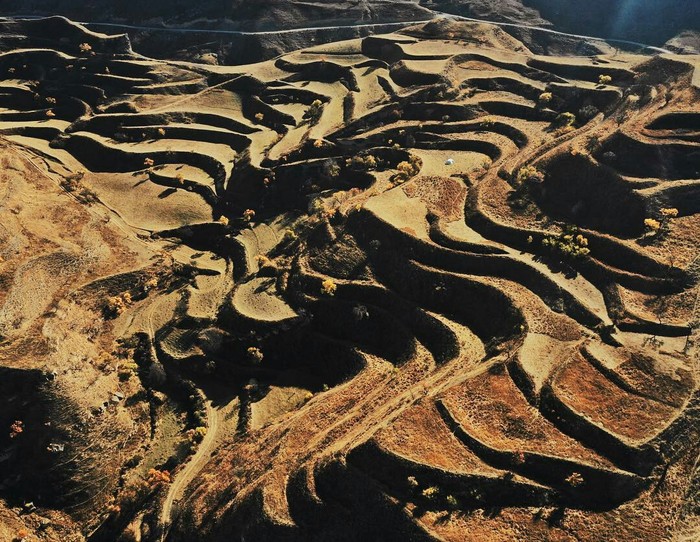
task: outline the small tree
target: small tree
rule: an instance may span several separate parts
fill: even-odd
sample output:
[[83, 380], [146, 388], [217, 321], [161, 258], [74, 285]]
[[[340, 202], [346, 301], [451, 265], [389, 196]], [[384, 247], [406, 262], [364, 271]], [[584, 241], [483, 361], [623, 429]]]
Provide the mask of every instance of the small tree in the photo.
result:
[[304, 114], [304, 118], [308, 119], [312, 122], [318, 122], [323, 112], [323, 104], [324, 103], [317, 99], [312, 102], [309, 108]]
[[590, 253], [588, 246], [588, 239], [578, 232], [578, 230], [575, 226], [567, 225], [562, 233], [557, 236], [551, 235], [546, 236], [542, 241], [542, 246], [557, 256], [560, 260], [577, 259], [587, 257]]
[[576, 117], [573, 113], [569, 112], [564, 112], [557, 116], [556, 121], [555, 119], [556, 124], [564, 128], [569, 127], [573, 127], [576, 121]]
[[264, 357], [262, 351], [257, 347], [252, 346], [247, 349], [247, 354], [249, 361], [255, 365], [259, 365], [263, 361]]
[[353, 309], [353, 316], [356, 321], [361, 321], [370, 318], [369, 312], [366, 306], [362, 305], [356, 305]]
[[430, 500], [434, 500], [438, 497], [440, 493], [440, 489], [436, 486], [432, 486], [425, 488], [422, 492], [422, 496]]
[[661, 212], [661, 219], [662, 223], [668, 223], [672, 219], [678, 217], [679, 213], [678, 208], [662, 208], [660, 212]]
[[327, 296], [333, 296], [337, 290], [337, 286], [332, 279], [328, 278], [322, 282], [321, 289], [321, 293]]
[[114, 318], [120, 315], [131, 305], [132, 301], [131, 295], [129, 292], [125, 292], [116, 296], [109, 297], [106, 302], [104, 309], [106, 316]]
[[378, 165], [376, 158], [370, 154], [363, 155], [365, 156], [358, 155], [351, 157], [353, 158], [346, 159], [346, 166], [352, 169], [360, 171], [366, 171], [376, 169]]
[[9, 436], [13, 439], [20, 435], [24, 430], [24, 426], [23, 421], [19, 420], [15, 420], [10, 426], [10, 431]]
[[534, 166], [531, 165], [520, 168], [517, 173], [515, 178], [514, 183], [515, 188], [519, 188], [523, 186], [526, 182], [534, 182], [539, 183], [543, 182], [545, 177], [544, 173], [540, 171]]
[[396, 184], [405, 182], [419, 173], [421, 165], [420, 158], [412, 154], [407, 161], [403, 161], [398, 164], [397, 167], [398, 172], [392, 177], [392, 182], [396, 183]]
[[652, 218], [646, 218], [644, 221], [644, 225], [647, 230], [647, 232], [651, 234], [657, 234], [661, 227], [661, 223], [657, 220]]
[[204, 426], [199, 426], [195, 428], [189, 430], [185, 433], [191, 442], [196, 444], [201, 442], [207, 433], [207, 428]]
[[457, 498], [450, 494], [445, 497], [445, 501], [448, 509], [453, 510], [457, 508], [458, 508], [458, 503], [459, 505]]
[[584, 479], [582, 475], [578, 472], [574, 472], [564, 480], [572, 487], [577, 487], [583, 484], [584, 483]]
[[169, 471], [165, 470], [162, 471], [154, 468], [151, 468], [148, 473], [147, 480], [147, 484], [152, 488], [154, 488], [171, 483], [171, 476]]

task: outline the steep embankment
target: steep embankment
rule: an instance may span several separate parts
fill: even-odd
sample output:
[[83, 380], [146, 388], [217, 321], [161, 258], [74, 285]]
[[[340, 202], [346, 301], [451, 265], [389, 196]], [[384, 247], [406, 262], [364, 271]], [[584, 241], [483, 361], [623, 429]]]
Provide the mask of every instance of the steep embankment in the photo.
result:
[[[14, 161], [3, 167], [4, 203], [1, 276], [10, 289], [0, 289], [3, 363], [31, 381], [40, 362], [60, 366], [57, 382], [2, 394], [4, 423], [14, 423], [28, 397], [45, 397], [22, 431], [0, 442], [27, 480], [43, 479], [28, 469], [26, 449], [50, 458], [59, 448], [40, 439], [46, 415], [66, 427], [66, 449], [77, 453], [45, 478], [82, 490], [78, 512], [59, 500], [38, 500], [40, 507], [72, 512], [94, 542], [116, 540], [121, 533], [136, 540], [463, 540], [466, 532], [475, 540], [665, 540], [693, 518], [692, 478], [697, 458], [698, 238], [698, 114], [693, 62], [675, 55], [542, 56], [493, 25], [437, 21], [395, 33], [299, 50], [268, 62], [239, 67], [166, 62], [137, 57], [122, 40], [95, 34], [62, 19], [8, 23], [0, 57], [0, 132], [22, 167], [42, 171], [43, 184], [30, 187]], [[3, 496], [26, 499], [33, 488], [4, 474]], [[97, 343], [113, 355], [94, 359]], [[71, 194], [69, 212], [55, 203]], [[93, 402], [109, 388], [108, 405]]]
[[659, 46], [682, 32], [696, 30], [700, 25], [700, 6], [695, 2], [677, 2], [673, 0], [636, 1], [620, 0], [594, 0], [583, 5], [573, 0], [511, 0], [496, 3], [483, 0], [436, 0], [431, 2], [420, 2], [436, 10], [465, 16], [540, 26], [551, 25], [558, 30], [570, 33], [628, 40]]

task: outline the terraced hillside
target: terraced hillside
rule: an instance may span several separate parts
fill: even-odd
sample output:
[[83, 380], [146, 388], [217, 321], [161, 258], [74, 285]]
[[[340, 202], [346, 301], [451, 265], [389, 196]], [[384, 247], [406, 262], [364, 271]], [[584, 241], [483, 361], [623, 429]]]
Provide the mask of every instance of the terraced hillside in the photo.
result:
[[64, 0], [59, 3], [49, 0], [7, 0], [0, 9], [6, 15], [24, 14], [59, 15], [79, 20], [127, 22], [136, 24], [145, 22], [173, 24], [189, 24], [193, 21], [206, 22], [208, 26], [219, 26], [236, 27], [246, 30], [269, 30], [329, 24], [348, 24], [353, 21], [371, 21], [378, 22], [416, 20], [429, 14], [428, 9], [422, 8], [417, 0], [318, 0], [311, 2], [300, 0], [201, 0], [196, 3], [185, 0], [174, 0], [170, 2], [155, 0], [146, 4], [138, 4], [127, 2], [112, 2], [108, 0]]
[[[7, 171], [32, 171], [54, 185], [23, 188], [21, 202], [11, 201], [17, 181], [0, 178], [5, 196], [0, 226], [30, 240], [20, 247], [13, 235], [0, 236], [0, 274], [8, 290], [0, 295], [3, 363], [26, 388], [7, 386], [0, 420], [14, 428], [0, 438], [0, 494], [11, 507], [31, 499], [38, 508], [17, 518], [32, 530], [66, 541], [65, 529], [91, 540], [503, 540], [694, 540], [698, 532], [698, 233], [700, 229], [700, 114], [695, 57], [622, 53], [592, 57], [540, 57], [494, 26], [437, 21], [395, 33], [304, 49], [261, 64], [229, 67], [149, 60], [132, 52], [127, 39], [91, 33], [61, 18], [1, 24], [0, 130]], [[81, 357], [59, 352], [64, 334], [90, 324], [94, 329]], [[87, 374], [113, 395], [106, 405], [85, 413], [96, 387]], [[26, 460], [47, 418], [56, 433]], [[53, 332], [44, 350], [27, 349], [28, 339]], [[57, 247], [90, 256], [56, 261]], [[102, 350], [100, 377], [85, 369]], [[32, 255], [47, 253], [46, 265], [24, 265]], [[20, 402], [38, 396], [42, 410]], [[39, 515], [66, 514], [43, 525]], [[36, 223], [57, 224], [40, 232], [30, 229]], [[58, 374], [37, 371], [60, 363]], [[81, 228], [63, 222], [81, 216]]]

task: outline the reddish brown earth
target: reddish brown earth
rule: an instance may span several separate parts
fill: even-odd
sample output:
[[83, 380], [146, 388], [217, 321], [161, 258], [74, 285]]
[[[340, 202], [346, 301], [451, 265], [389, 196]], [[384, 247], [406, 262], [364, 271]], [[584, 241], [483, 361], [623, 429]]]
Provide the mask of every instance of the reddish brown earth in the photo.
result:
[[0, 539], [114, 541], [334, 540], [561, 541], [698, 539], [698, 233], [700, 229], [700, 122], [697, 57], [666, 54], [654, 57], [612, 51], [596, 56], [539, 56], [509, 34], [488, 25], [437, 21], [404, 31], [299, 50], [263, 63], [232, 67], [148, 59], [132, 52], [126, 39], [92, 33], [61, 18], [4, 24], [0, 58], [0, 429]]

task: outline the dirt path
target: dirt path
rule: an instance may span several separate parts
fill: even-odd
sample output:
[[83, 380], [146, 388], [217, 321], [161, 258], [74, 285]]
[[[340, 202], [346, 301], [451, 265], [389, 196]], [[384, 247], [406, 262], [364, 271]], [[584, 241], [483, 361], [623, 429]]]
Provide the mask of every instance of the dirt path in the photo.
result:
[[[432, 18], [412, 21], [404, 21], [363, 23], [346, 25], [314, 26], [296, 28], [261, 31], [245, 31], [218, 29], [186, 28], [145, 26], [106, 22], [74, 21], [76, 23], [88, 27], [98, 27], [113, 28], [142, 31], [150, 31], [184, 33], [198, 33], [249, 36], [260, 36], [297, 33], [311, 31], [320, 31], [361, 28], [370, 28], [398, 26], [407, 26], [430, 22]], [[0, 15], [0, 19], [20, 20], [25, 19], [31, 20], [44, 18], [43, 16], [33, 15]], [[441, 16], [454, 17], [446, 14], [439, 14]]]
[[174, 504], [182, 498], [185, 490], [189, 484], [202, 469], [209, 460], [217, 439], [217, 435], [221, 425], [222, 418], [220, 410], [213, 407], [211, 401], [207, 400], [205, 404], [208, 423], [207, 433], [199, 445], [197, 451], [184, 468], [176, 474], [164, 501], [160, 517], [160, 522], [163, 527], [163, 533], [160, 541], [166, 540], [172, 520]]
[[[296, 33], [300, 32], [338, 30], [343, 29], [388, 27], [395, 26], [410, 26], [429, 22], [437, 18], [444, 18], [462, 21], [491, 24], [498, 26], [534, 30], [556, 35], [586, 40], [591, 40], [635, 46], [662, 54], [675, 54], [671, 51], [658, 47], [634, 41], [611, 38], [604, 38], [563, 32], [548, 28], [512, 22], [506, 22], [466, 17], [434, 10], [430, 10], [435, 16], [435, 18], [410, 21], [364, 23], [345, 25], [319, 26], [262, 31], [242, 31], [219, 29], [180, 28], [164, 27], [154, 27], [114, 23], [81, 21], [76, 23], [88, 27], [118, 28], [141, 31], [163, 31], [181, 33], [202, 33], [247, 36], [259, 36]], [[39, 19], [43, 17], [32, 15], [7, 15], [0, 18], [1, 19]]]

